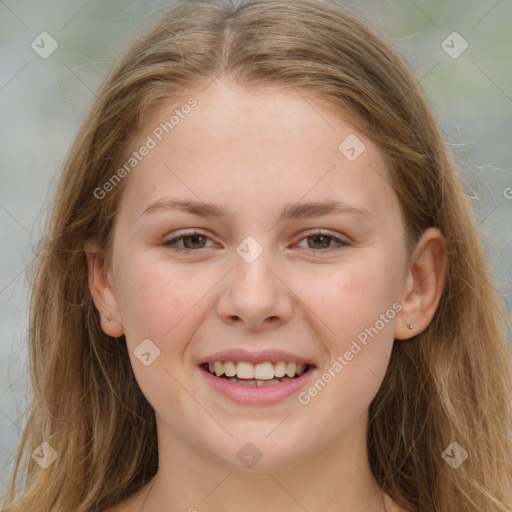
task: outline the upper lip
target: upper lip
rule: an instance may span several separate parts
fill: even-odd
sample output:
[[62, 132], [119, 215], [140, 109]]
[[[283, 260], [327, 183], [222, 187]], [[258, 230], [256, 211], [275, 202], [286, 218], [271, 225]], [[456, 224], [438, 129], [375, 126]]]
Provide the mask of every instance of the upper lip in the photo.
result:
[[244, 349], [232, 349], [214, 353], [205, 357], [199, 361], [199, 365], [206, 363], [212, 363], [216, 361], [246, 361], [255, 364], [265, 362], [275, 362], [280, 361], [301, 363], [314, 366], [314, 362], [310, 359], [299, 356], [293, 353], [271, 349], [255, 352], [248, 351]]

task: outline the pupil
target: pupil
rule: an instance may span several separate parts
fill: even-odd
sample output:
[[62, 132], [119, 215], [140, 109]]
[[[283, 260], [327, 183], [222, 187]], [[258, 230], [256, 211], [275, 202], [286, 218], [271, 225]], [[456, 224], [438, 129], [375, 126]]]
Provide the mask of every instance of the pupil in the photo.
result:
[[328, 242], [330, 237], [326, 235], [314, 235], [309, 238], [313, 238], [315, 240], [315, 244], [318, 239], [324, 239], [324, 241], [327, 241], [327, 245], [325, 244], [322, 245], [322, 247], [325, 247], [329, 245]]
[[[197, 239], [200, 238], [204, 238], [204, 236], [195, 234], [197, 235], [189, 235], [185, 237], [184, 236], [184, 241], [188, 239], [192, 239], [195, 240], [191, 243], [195, 245], [197, 242], [198, 244]], [[187, 245], [186, 243], [185, 245]], [[188, 248], [190, 248], [189, 246]]]

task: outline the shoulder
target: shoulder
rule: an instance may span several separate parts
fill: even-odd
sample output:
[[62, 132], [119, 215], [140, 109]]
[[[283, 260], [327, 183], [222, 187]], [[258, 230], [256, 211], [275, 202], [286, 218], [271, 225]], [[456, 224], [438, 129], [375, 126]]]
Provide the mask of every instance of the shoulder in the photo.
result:
[[131, 495], [127, 498], [116, 504], [111, 507], [102, 510], [101, 512], [139, 512], [146, 497], [152, 485], [153, 479], [152, 479], [141, 488], [136, 491]]
[[105, 509], [104, 509], [100, 512], [133, 512], [133, 507], [130, 507], [128, 503], [124, 501], [117, 504], [112, 507]]
[[410, 510], [403, 508], [396, 503], [386, 492], [384, 495], [384, 500], [385, 510], [388, 512], [411, 512]]
[[129, 497], [131, 498], [126, 499], [111, 507], [103, 510], [100, 512], [138, 512], [141, 503], [133, 497]]

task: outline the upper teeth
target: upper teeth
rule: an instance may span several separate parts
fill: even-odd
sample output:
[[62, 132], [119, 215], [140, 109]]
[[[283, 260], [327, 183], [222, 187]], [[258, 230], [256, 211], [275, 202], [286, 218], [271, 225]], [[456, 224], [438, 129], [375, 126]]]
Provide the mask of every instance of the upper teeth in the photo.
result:
[[224, 374], [228, 377], [233, 377], [236, 375], [238, 378], [245, 379], [270, 380], [276, 377], [280, 378], [285, 376], [294, 377], [296, 374], [300, 376], [305, 370], [307, 364], [299, 364], [292, 362], [279, 361], [275, 363], [269, 362], [265, 362], [254, 364], [249, 362], [243, 361], [236, 362], [232, 361], [216, 361], [208, 363], [210, 372], [220, 376]]

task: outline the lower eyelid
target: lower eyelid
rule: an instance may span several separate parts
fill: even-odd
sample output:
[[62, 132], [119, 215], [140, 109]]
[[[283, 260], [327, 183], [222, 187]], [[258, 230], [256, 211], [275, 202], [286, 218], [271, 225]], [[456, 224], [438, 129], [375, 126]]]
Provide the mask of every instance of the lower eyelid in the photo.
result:
[[[209, 241], [214, 242], [211, 238], [205, 234], [197, 232], [197, 233], [194, 232], [190, 233], [185, 233], [163, 242], [163, 247], [169, 247], [172, 245], [176, 244], [186, 238], [193, 236], [200, 236], [205, 238]], [[178, 247], [174, 250], [183, 251], [197, 251], [203, 249], [210, 248], [208, 247], [204, 247], [197, 249], [191, 249]]]
[[323, 236], [328, 238], [332, 241], [334, 241], [336, 245], [322, 249], [305, 248], [306, 250], [313, 251], [326, 252], [330, 250], [334, 250], [349, 245], [347, 241], [330, 234], [324, 233], [318, 232], [320, 233], [314, 233], [308, 234], [299, 239], [298, 244], [310, 237], [317, 236]]
[[[317, 249], [304, 247], [300, 247], [300, 248], [315, 252], [327, 252], [342, 248], [351, 244], [347, 241], [330, 234], [321, 232], [314, 232], [305, 235], [300, 238], [296, 244], [300, 243], [312, 236], [325, 236], [335, 242], [336, 246]], [[184, 253], [189, 253], [211, 248], [212, 246], [193, 249], [178, 247], [170, 247], [176, 244], [185, 238], [196, 235], [206, 238], [209, 241], [215, 243], [207, 234], [196, 232], [192, 232], [190, 233], [185, 233], [164, 242], [162, 246], [172, 248], [174, 251]]]

